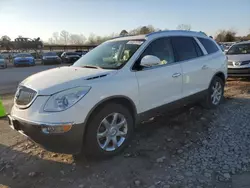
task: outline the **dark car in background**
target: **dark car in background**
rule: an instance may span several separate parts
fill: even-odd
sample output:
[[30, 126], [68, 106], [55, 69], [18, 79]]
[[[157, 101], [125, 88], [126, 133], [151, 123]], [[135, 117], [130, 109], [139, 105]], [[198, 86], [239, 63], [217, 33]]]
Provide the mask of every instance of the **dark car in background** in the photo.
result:
[[43, 65], [54, 64], [61, 64], [62, 62], [61, 58], [58, 56], [56, 52], [45, 52], [44, 54], [43, 52], [42, 59], [42, 63]]
[[75, 51], [75, 52], [81, 56], [85, 55], [88, 51], [84, 51], [79, 50]]
[[78, 60], [81, 56], [82, 55], [80, 55], [76, 52], [64, 52], [61, 56], [62, 62], [65, 63], [72, 64]]

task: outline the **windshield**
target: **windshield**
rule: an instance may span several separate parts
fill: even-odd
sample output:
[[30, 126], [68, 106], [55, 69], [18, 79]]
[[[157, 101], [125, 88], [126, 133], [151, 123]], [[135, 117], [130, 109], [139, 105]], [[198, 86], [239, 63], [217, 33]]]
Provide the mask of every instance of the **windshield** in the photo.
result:
[[48, 53], [44, 53], [43, 56], [57, 56], [56, 52], [46, 52]]
[[228, 50], [227, 54], [231, 55], [236, 54], [250, 54], [250, 43], [246, 43], [248, 44], [238, 44], [234, 45]]
[[16, 54], [15, 57], [32, 57], [32, 55], [31, 54], [23, 53], [21, 54]]
[[145, 40], [122, 40], [120, 41], [116, 41], [106, 42], [95, 48], [89, 52], [76, 62], [73, 66], [81, 67], [86, 66], [96, 66], [105, 69], [118, 69], [125, 65], [132, 56], [142, 44]]
[[3, 56], [0, 55], [0, 59], [4, 59]]

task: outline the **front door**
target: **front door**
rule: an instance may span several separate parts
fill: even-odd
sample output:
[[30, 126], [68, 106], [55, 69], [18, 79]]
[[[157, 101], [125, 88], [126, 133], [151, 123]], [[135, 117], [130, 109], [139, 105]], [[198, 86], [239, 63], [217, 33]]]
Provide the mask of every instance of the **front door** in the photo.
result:
[[145, 112], [152, 109], [159, 107], [182, 98], [182, 72], [180, 64], [176, 63], [175, 62], [172, 47], [169, 38], [161, 38], [155, 40], [148, 46], [139, 59], [136, 63], [140, 64], [140, 61], [144, 56], [149, 55], [153, 55], [158, 57], [161, 61], [161, 65], [157, 65], [153, 67], [145, 68], [141, 67], [141, 69], [136, 71], [136, 75], [138, 83], [139, 89], [139, 102], [140, 104], [139, 113]]

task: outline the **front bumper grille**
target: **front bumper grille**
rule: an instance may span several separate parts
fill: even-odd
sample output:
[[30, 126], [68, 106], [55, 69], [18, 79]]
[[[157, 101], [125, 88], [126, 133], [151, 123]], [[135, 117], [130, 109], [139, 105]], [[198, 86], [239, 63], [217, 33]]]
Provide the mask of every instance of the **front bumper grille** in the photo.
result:
[[233, 62], [232, 61], [228, 61], [228, 65], [229, 65], [233, 66]]
[[25, 59], [23, 60], [19, 60], [16, 62], [28, 62], [30, 61]]
[[37, 92], [29, 88], [23, 86], [19, 86], [17, 91], [15, 95], [15, 104], [21, 108], [27, 108], [34, 100], [37, 94]]

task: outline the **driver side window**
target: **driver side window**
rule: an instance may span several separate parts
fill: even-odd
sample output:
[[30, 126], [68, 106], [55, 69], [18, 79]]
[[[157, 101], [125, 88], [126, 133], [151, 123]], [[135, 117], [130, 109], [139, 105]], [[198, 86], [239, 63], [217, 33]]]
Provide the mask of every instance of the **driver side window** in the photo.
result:
[[174, 62], [174, 57], [173, 50], [171, 45], [170, 40], [169, 38], [160, 38], [158, 39], [157, 39], [150, 44], [143, 53], [140, 59], [147, 55], [152, 55], [158, 57], [161, 61], [161, 65], [170, 64]]

